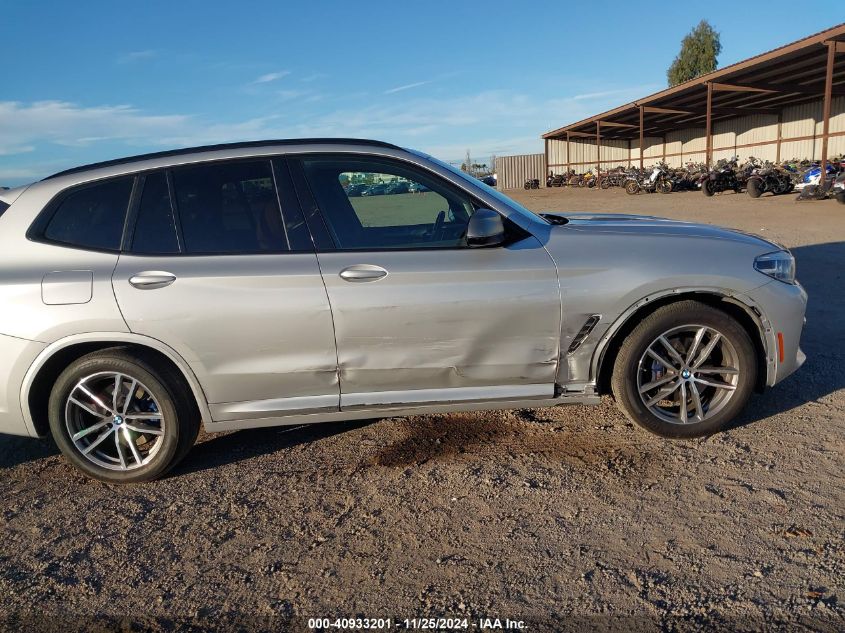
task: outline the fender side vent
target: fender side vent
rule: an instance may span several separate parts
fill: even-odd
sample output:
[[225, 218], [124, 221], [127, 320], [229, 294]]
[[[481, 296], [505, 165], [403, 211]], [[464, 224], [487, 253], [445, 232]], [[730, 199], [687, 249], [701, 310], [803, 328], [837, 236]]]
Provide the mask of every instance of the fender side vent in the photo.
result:
[[601, 315], [591, 315], [585, 322], [576, 336], [573, 340], [567, 352], [568, 356], [572, 354], [578, 349], [594, 328], [601, 318]]

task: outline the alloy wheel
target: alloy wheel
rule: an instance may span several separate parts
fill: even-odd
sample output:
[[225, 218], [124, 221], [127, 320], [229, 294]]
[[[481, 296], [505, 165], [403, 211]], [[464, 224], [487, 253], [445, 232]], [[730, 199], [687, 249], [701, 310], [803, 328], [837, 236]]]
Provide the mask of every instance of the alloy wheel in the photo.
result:
[[646, 349], [639, 361], [637, 369], [637, 389], [642, 402], [650, 412], [663, 421], [676, 424], [689, 424], [698, 423], [713, 417], [726, 406], [733, 396], [739, 382], [740, 369], [738, 363], [739, 356], [734, 346], [722, 333], [711, 327], [699, 325], [686, 325], [671, 329], [657, 337]]
[[143, 383], [129, 375], [117, 372], [99, 372], [85, 377], [77, 382], [66, 399], [64, 414], [67, 432], [74, 446], [82, 456], [94, 464], [111, 470], [126, 471], [134, 470], [148, 464], [161, 448], [165, 429], [165, 420], [158, 401]]

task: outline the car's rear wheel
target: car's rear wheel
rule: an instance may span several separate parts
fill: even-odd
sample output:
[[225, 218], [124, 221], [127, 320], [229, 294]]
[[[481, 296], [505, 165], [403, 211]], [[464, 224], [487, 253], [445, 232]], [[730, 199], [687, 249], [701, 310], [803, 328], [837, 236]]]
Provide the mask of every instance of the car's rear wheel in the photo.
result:
[[49, 401], [49, 423], [54, 440], [67, 459], [88, 476], [111, 483], [129, 483], [153, 480], [163, 475], [183, 458], [195, 441], [199, 427], [199, 418], [187, 395], [186, 385], [165, 368], [159, 368], [120, 349], [109, 349], [84, 356], [65, 369], [55, 383]]
[[643, 320], [629, 335], [622, 345], [615, 361], [612, 382], [613, 392], [620, 407], [631, 420], [648, 430], [663, 437], [688, 438], [711, 434], [723, 429], [745, 406], [756, 382], [757, 364], [753, 343], [742, 326], [728, 314], [697, 301], [683, 301], [660, 308]]

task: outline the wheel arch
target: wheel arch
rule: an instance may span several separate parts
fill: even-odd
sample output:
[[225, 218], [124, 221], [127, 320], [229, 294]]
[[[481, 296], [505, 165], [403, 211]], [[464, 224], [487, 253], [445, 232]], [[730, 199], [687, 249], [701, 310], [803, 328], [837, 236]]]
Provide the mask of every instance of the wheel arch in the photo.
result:
[[638, 323], [661, 307], [685, 300], [695, 300], [720, 310], [735, 318], [746, 331], [754, 345], [758, 368], [755, 391], [761, 392], [771, 381], [776, 371], [775, 358], [770, 352], [776, 349], [771, 327], [764, 314], [751, 299], [742, 295], [723, 292], [712, 289], [686, 289], [659, 293], [642, 299], [622, 313], [607, 330], [593, 352], [591, 371], [599, 394], [611, 394], [610, 380], [617, 355], [625, 339]]
[[116, 347], [133, 351], [143, 355], [147, 361], [155, 365], [168, 367], [182, 377], [189, 388], [203, 423], [211, 421], [210, 409], [203, 390], [195, 374], [186, 361], [174, 350], [157, 339], [130, 333], [105, 332], [74, 335], [56, 341], [46, 347], [36, 358], [26, 373], [21, 386], [20, 401], [24, 421], [32, 435], [42, 437], [49, 433], [49, 424], [47, 416], [47, 404], [52, 387], [61, 372], [71, 363], [85, 355], [100, 350]]

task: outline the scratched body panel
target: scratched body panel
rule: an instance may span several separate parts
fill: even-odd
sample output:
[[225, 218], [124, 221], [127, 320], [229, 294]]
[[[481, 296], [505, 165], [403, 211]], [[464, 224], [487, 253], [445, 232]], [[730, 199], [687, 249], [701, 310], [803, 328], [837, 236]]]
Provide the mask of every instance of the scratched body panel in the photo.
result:
[[[560, 297], [557, 276], [549, 254], [536, 239], [530, 237], [504, 248], [319, 253], [319, 259], [331, 302], [336, 330], [341, 390], [346, 404], [352, 394], [371, 394], [370, 403], [383, 402], [378, 393], [433, 389], [454, 390], [455, 399], [462, 399], [460, 388], [512, 386], [525, 396], [516, 386], [535, 385], [537, 396], [552, 394], [560, 348]], [[387, 276], [373, 283], [350, 283], [339, 277], [340, 270], [356, 264], [378, 265], [389, 271]]]

